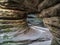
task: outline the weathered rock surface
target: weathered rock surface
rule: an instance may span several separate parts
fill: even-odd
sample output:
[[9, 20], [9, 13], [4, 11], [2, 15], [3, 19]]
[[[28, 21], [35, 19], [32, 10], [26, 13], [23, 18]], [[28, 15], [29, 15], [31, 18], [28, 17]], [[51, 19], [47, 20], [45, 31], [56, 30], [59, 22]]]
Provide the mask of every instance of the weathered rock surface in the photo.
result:
[[[5, 44], [9, 45], [7, 44], [9, 43], [11, 45], [16, 44], [14, 45], [19, 45], [17, 44], [22, 45], [20, 44], [25, 45], [46, 45], [44, 44], [49, 45], [51, 44], [51, 41], [52, 37], [51, 39], [52, 36], [50, 32], [49, 33], [49, 29], [36, 26], [30, 26], [32, 27], [30, 28], [34, 30], [29, 30], [30, 31], [24, 34], [24, 33], [17, 35], [19, 36], [14, 37], [13, 35], [20, 32], [18, 32], [18, 31], [6, 33], [1, 33], [0, 36], [0, 41], [1, 39], [0, 44], [4, 45]], [[6, 37], [5, 38], [5, 36], [6, 36]]]
[[[51, 33], [53, 34], [54, 38], [52, 42], [55, 42], [52, 45], [55, 45], [56, 44], [56, 45], [60, 45], [60, 41], [59, 40], [60, 40], [60, 31], [59, 31], [60, 30], [60, 0], [2, 0], [0, 1], [0, 11], [1, 13], [0, 13], [0, 18], [1, 20], [18, 20], [19, 19], [19, 20], [24, 20], [23, 22], [25, 22], [24, 24], [22, 24], [20, 23], [21, 21], [19, 23], [19, 25], [21, 25], [22, 26], [23, 25], [23, 27], [21, 27], [22, 29], [24, 28], [24, 29], [28, 29], [26, 27], [28, 27], [27, 22], [26, 22], [27, 14], [34, 13], [34, 14], [39, 14], [39, 17], [42, 17], [43, 18], [43, 21], [45, 25], [50, 29]], [[23, 11], [21, 12], [21, 11]], [[25, 26], [27, 26], [25, 27]], [[5, 11], [4, 10], [5, 10]], [[7, 13], [6, 13], [7, 12]], [[10, 22], [10, 21], [9, 21]], [[12, 22], [11, 22], [12, 23]], [[10, 24], [10, 23], [9, 23]], [[16, 24], [16, 23], [15, 23]]]

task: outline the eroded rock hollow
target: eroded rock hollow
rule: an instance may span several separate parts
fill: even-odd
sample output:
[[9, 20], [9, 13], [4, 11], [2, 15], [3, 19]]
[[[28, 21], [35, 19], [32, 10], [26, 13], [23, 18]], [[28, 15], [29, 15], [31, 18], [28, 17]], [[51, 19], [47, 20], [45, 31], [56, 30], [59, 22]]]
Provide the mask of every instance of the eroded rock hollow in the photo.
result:
[[[13, 31], [11, 28], [17, 28], [19, 30], [20, 29], [20, 30], [27, 30], [30, 29], [29, 26], [27, 25], [27, 22], [26, 19], [28, 14], [35, 14], [40, 17], [39, 18], [43, 18], [43, 21], [45, 25], [49, 28], [54, 37], [53, 41], [52, 41], [52, 45], [60, 45], [60, 0], [0, 0], [0, 27], [5, 27], [5, 28], [1, 28], [1, 29], [5, 30], [5, 33], [7, 28], [10, 28], [10, 30], [12, 30]], [[14, 31], [15, 31], [15, 30]]]

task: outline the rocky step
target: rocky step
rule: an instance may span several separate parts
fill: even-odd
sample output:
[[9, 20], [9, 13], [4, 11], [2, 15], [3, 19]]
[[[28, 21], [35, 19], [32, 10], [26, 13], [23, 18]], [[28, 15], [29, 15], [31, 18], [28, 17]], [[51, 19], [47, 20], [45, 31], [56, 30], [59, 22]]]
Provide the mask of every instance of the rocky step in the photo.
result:
[[4, 20], [0, 19], [0, 23], [5, 24], [13, 23], [18, 24], [20, 24], [21, 22], [21, 24], [25, 23], [24, 20], [25, 19], [19, 20]]
[[27, 24], [24, 23], [27, 23], [23, 21], [25, 20], [0, 20], [0, 29], [3, 29], [16, 27], [16, 28], [19, 27], [23, 27]]
[[[26, 28], [25, 25], [13, 24], [0, 24], [0, 33], [3, 33], [13, 31], [19, 30]], [[23, 27], [24, 27], [25, 28], [23, 28]]]
[[5, 18], [10, 18], [15, 19], [16, 18], [17, 19], [25, 17], [24, 14], [26, 14], [22, 11], [13, 10], [5, 9], [0, 8], [0, 18], [4, 19]]

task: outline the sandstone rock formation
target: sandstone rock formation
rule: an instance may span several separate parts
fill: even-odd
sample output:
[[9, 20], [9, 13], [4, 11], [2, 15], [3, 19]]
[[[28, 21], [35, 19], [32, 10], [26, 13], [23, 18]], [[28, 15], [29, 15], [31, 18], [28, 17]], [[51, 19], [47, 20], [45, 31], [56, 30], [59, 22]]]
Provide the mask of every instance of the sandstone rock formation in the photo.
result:
[[[1, 11], [0, 16], [0, 22], [3, 26], [1, 27], [6, 26], [6, 28], [16, 27], [17, 25], [19, 27], [20, 25], [21, 29], [27, 29], [27, 26], [29, 30], [29, 28], [26, 21], [27, 15], [31, 13], [35, 14], [39, 14], [37, 15], [41, 18], [43, 18], [43, 21], [45, 25], [49, 28], [54, 37], [53, 42], [52, 40], [53, 44], [51, 45], [60, 45], [60, 30], [59, 32], [60, 28], [60, 0], [1, 0], [0, 3], [0, 13]], [[9, 26], [10, 27], [8, 27], [8, 26]], [[21, 28], [21, 26], [22, 26], [22, 27]], [[2, 27], [2, 29], [3, 29], [3, 28]], [[4, 29], [5, 29], [5, 28], [4, 27]]]

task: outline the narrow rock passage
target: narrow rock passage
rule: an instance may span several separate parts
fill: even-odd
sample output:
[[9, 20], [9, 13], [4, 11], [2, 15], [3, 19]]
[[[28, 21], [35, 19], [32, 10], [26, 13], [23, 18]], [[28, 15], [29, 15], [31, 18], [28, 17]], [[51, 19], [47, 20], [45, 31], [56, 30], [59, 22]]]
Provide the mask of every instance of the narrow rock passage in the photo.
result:
[[[50, 37], [52, 36], [49, 31], [49, 29], [41, 27], [35, 26], [30, 26], [32, 27], [30, 28], [35, 30], [30, 30], [29, 32], [25, 34], [23, 33], [15, 37], [14, 37], [10, 35], [14, 35], [14, 34], [19, 32], [14, 32], [4, 33], [0, 34], [0, 41], [1, 39], [0, 44], [4, 45], [5, 44], [10, 45], [8, 44], [13, 45], [23, 44], [26, 45], [24, 44], [29, 45], [50, 45], [51, 43], [52, 38]], [[5, 36], [7, 37], [4, 37]]]

